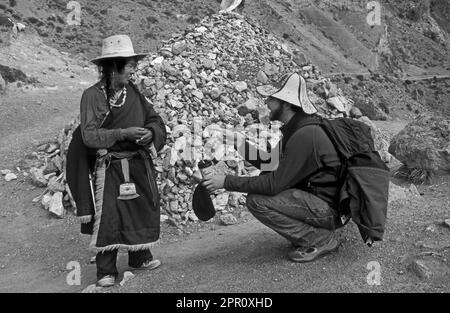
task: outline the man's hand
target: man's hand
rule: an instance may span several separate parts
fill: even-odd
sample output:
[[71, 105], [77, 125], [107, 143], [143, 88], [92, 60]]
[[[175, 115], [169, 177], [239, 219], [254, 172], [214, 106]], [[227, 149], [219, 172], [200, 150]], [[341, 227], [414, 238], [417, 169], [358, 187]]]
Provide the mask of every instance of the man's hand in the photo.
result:
[[150, 130], [146, 129], [147, 133], [135, 142], [139, 145], [145, 146], [151, 143], [153, 139], [153, 132]]
[[203, 180], [202, 184], [209, 192], [213, 192], [218, 189], [224, 188], [225, 178], [227, 176], [223, 175], [211, 175], [213, 176], [208, 176]]

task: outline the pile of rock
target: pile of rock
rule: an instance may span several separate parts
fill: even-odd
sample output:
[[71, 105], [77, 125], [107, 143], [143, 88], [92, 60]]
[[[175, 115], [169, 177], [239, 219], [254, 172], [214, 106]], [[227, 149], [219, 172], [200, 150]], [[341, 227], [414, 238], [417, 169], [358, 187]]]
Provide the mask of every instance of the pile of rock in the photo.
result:
[[[135, 82], [154, 105], [166, 124], [169, 140], [155, 160], [163, 211], [162, 220], [178, 226], [197, 219], [192, 210], [192, 196], [195, 186], [201, 177], [197, 164], [199, 160], [214, 160], [214, 170], [218, 173], [255, 176], [260, 172], [243, 160], [232, 146], [223, 143], [223, 130], [229, 128], [244, 132], [257, 146], [266, 149], [267, 138], [273, 147], [280, 138], [279, 125], [269, 123], [268, 110], [256, 91], [256, 87], [276, 80], [286, 72], [297, 72], [307, 80], [308, 95], [322, 116], [329, 118], [348, 116], [360, 119], [372, 126], [375, 134], [380, 134], [375, 126], [354, 107], [351, 100], [344, 97], [341, 90], [321, 75], [316, 66], [308, 64], [303, 54], [291, 53], [290, 49], [261, 28], [235, 13], [225, 13], [208, 17], [198, 24], [164, 42], [162, 48], [155, 54], [150, 55], [139, 63], [134, 78]], [[44, 166], [33, 171], [35, 176], [46, 179], [41, 185], [47, 187], [52, 198], [61, 190], [65, 180], [54, 180], [60, 178], [67, 144], [76, 121], [65, 127], [58, 145], [52, 144], [40, 148], [52, 161], [44, 165], [56, 171], [44, 171]], [[221, 191], [211, 196], [222, 224], [234, 224], [236, 210], [246, 203], [242, 194]], [[378, 141], [379, 148], [387, 153], [387, 143]], [[51, 185], [47, 175], [52, 173], [54, 178]], [[57, 182], [58, 188], [49, 188]]]
[[67, 152], [72, 136], [73, 132], [79, 123], [79, 119], [75, 119], [62, 130], [57, 139], [38, 145], [37, 150], [20, 161], [19, 166], [23, 169], [28, 170], [27, 176], [29, 177], [32, 184], [37, 187], [45, 188], [44, 192], [33, 200], [33, 202], [41, 202], [42, 206], [57, 216], [61, 218], [65, 215], [66, 208], [74, 207], [74, 203], [70, 196], [70, 191], [65, 180], [65, 165]]

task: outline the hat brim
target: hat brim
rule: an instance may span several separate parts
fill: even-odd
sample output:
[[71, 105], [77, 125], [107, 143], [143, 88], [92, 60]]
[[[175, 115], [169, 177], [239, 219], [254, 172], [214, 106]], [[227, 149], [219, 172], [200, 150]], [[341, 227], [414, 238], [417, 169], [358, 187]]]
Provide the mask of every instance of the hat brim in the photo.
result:
[[110, 59], [123, 58], [133, 58], [137, 60], [135, 61], [138, 61], [146, 57], [149, 54], [129, 54], [131, 55], [123, 54], [117, 54], [115, 55], [102, 56], [91, 60], [91, 62], [97, 65], [99, 65], [100, 62], [104, 60]]
[[279, 91], [281, 89], [271, 85], [265, 85], [261, 86], [258, 86], [256, 89], [259, 94], [265, 97], [268, 97], [273, 95]]

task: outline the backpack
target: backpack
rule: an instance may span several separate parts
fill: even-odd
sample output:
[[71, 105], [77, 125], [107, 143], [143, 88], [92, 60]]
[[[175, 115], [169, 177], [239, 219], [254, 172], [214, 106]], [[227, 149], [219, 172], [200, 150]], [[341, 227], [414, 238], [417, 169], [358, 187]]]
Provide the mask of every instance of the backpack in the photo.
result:
[[388, 203], [390, 171], [375, 148], [370, 127], [362, 122], [348, 118], [340, 118], [333, 120], [320, 119], [306, 124], [309, 125], [320, 125], [333, 144], [342, 163], [338, 170], [337, 191], [335, 203], [335, 208], [338, 212], [343, 226], [351, 219], [356, 223], [363, 240], [370, 247], [376, 241], [381, 241], [384, 234]]

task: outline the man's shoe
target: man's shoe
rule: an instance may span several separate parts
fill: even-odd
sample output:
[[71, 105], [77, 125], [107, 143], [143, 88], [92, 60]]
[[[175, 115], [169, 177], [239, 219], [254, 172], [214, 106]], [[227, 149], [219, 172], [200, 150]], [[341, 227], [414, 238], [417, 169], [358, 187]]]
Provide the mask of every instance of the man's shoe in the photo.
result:
[[157, 268], [161, 265], [161, 261], [156, 259], [154, 260], [149, 260], [145, 262], [138, 268], [133, 268], [136, 270], [153, 270]]
[[326, 244], [320, 247], [309, 247], [311, 248], [297, 247], [287, 255], [291, 261], [298, 262], [311, 262], [324, 255], [337, 250], [339, 245], [338, 241], [333, 238]]
[[107, 275], [97, 281], [97, 286], [102, 287], [110, 287], [115, 285], [115, 276], [111, 275]]

